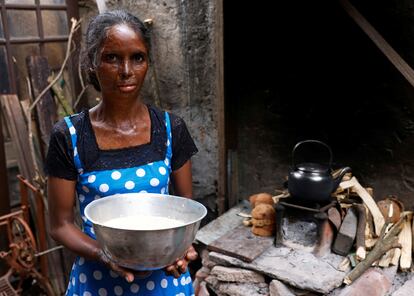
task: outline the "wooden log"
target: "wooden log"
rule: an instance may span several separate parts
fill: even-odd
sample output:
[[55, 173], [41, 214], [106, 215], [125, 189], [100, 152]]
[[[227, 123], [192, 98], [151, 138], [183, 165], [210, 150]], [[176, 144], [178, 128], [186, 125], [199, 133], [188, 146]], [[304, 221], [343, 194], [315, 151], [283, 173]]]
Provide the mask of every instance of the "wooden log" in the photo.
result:
[[392, 249], [388, 251], [380, 258], [378, 265], [381, 267], [388, 267], [391, 263], [393, 259], [395, 252], [396, 249]]
[[340, 255], [347, 256], [350, 251], [353, 245], [356, 236], [357, 228], [357, 217], [353, 208], [349, 208], [347, 213], [343, 221], [332, 248], [332, 251]]
[[356, 236], [356, 255], [358, 260], [364, 260], [366, 256], [365, 239], [366, 216], [364, 205], [358, 204], [353, 206], [357, 212], [358, 222]]
[[401, 250], [400, 248], [396, 248], [395, 250], [394, 248], [394, 254], [390, 262], [391, 265], [398, 266], [401, 254]]
[[31, 182], [36, 174], [34, 160], [31, 153], [26, 152], [29, 146], [29, 138], [27, 126], [26, 117], [23, 111], [18, 98], [16, 95], [1, 95], [0, 100], [2, 111], [10, 134], [12, 138], [13, 144], [17, 152], [18, 157], [17, 158], [19, 170], [21, 174]]
[[371, 252], [367, 255], [366, 259], [362, 261], [349, 273], [345, 276], [344, 281], [345, 284], [349, 285], [353, 282], [369, 268], [370, 268], [373, 263], [389, 250], [393, 248], [400, 248], [401, 246], [398, 242], [398, 235], [401, 230], [404, 219], [402, 217], [398, 223], [396, 223], [387, 233], [386, 230], [388, 227], [389, 223], [384, 224], [379, 237], [378, 241], [375, 245]]
[[[50, 91], [47, 91], [36, 105], [36, 114], [38, 126], [40, 132], [41, 146], [40, 144], [42, 159], [46, 156], [49, 139], [54, 124], [57, 120], [57, 108], [53, 97]], [[48, 85], [48, 78], [50, 74], [49, 66], [46, 57], [30, 55], [26, 58], [26, 62], [33, 93], [33, 97], [37, 97]]]
[[400, 266], [401, 270], [403, 271], [407, 271], [410, 269], [412, 261], [412, 233], [411, 226], [413, 214], [412, 212], [406, 212], [402, 230], [399, 236], [399, 240], [398, 240], [402, 247], [401, 249]]
[[371, 213], [373, 217], [375, 228], [375, 233], [378, 237], [380, 234], [382, 229], [385, 222], [384, 218], [372, 196], [367, 192], [365, 188], [362, 187], [355, 177], [352, 177], [352, 179], [348, 181], [345, 181], [340, 184], [340, 187], [344, 189], [351, 188], [353, 188], [361, 198], [363, 201], [367, 206]]

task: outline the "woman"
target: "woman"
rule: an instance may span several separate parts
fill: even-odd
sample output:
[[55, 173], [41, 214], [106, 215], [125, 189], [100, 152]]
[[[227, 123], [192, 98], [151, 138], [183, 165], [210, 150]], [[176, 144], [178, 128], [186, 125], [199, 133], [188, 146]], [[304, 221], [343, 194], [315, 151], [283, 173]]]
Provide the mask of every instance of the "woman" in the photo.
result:
[[[66, 295], [193, 295], [191, 280], [187, 270], [188, 261], [196, 259], [197, 254], [191, 246], [184, 257], [163, 270], [158, 270], [148, 273], [135, 273], [116, 265], [107, 258], [95, 239], [91, 222], [83, 216], [84, 207], [93, 200], [117, 193], [137, 192], [168, 193], [170, 175], [175, 194], [191, 198], [192, 194], [191, 156], [198, 151], [182, 119], [144, 104], [139, 95], [149, 64], [149, 42], [147, 29], [139, 19], [124, 11], [111, 11], [99, 15], [90, 22], [86, 35], [86, 54], [84, 64], [89, 75], [89, 80], [102, 95], [102, 101], [93, 108], [68, 117], [57, 123], [51, 137], [46, 164], [48, 176], [48, 190], [51, 234], [54, 239], [79, 255], [73, 266]], [[77, 197], [83, 222], [83, 231], [75, 226], [73, 209]]]

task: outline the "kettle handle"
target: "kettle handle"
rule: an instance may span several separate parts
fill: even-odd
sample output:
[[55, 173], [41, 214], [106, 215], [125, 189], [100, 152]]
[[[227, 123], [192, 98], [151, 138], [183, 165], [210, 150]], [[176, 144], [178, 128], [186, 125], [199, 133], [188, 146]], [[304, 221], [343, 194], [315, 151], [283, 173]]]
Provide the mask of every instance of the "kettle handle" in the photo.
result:
[[297, 143], [294, 147], [292, 151], [292, 164], [293, 168], [296, 168], [295, 155], [295, 153], [298, 147], [304, 144], [312, 143], [319, 144], [325, 147], [329, 152], [329, 168], [331, 168], [332, 167], [333, 155], [331, 148], [326, 144], [325, 143], [318, 140], [305, 140]]

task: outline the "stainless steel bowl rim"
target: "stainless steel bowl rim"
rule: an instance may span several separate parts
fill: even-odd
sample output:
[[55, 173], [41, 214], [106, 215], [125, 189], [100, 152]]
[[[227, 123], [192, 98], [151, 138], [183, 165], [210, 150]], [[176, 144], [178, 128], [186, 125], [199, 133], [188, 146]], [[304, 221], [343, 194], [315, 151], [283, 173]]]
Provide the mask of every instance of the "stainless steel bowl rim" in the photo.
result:
[[178, 199], [186, 200], [186, 202], [194, 202], [198, 204], [203, 210], [203, 214], [196, 219], [185, 223], [179, 226], [159, 229], [147, 230], [124, 229], [122, 230], [141, 231], [159, 231], [183, 227], [197, 222], [203, 219], [207, 214], [207, 210], [205, 206], [199, 202], [193, 200], [188, 198], [172, 195], [153, 193], [121, 193], [119, 194], [109, 195], [93, 201], [86, 206], [84, 210], [84, 214], [86, 218], [94, 224], [109, 228], [116, 229], [108, 226], [102, 223], [103, 222], [98, 222], [90, 217], [89, 212], [91, 208], [110, 199], [116, 199], [128, 197], [138, 198], [147, 197], [168, 198], [172, 197]]

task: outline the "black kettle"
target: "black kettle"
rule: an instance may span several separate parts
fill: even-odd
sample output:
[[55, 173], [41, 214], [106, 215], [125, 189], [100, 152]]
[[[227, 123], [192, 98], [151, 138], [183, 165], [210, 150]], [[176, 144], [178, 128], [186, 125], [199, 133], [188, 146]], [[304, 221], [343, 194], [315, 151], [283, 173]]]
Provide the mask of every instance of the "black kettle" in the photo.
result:
[[[337, 188], [342, 178], [346, 173], [351, 171], [351, 167], [345, 167], [341, 169], [339, 175], [334, 179], [332, 175], [332, 160], [333, 156], [331, 148], [326, 144], [317, 140], [307, 140], [299, 142], [295, 145], [292, 151], [292, 169], [289, 174], [288, 179], [288, 191], [292, 198], [306, 202], [323, 203], [331, 201], [331, 195]], [[296, 163], [295, 158], [295, 153], [299, 146], [305, 145], [306, 144], [317, 144], [323, 146], [329, 153], [329, 161], [327, 165], [312, 162]]]

